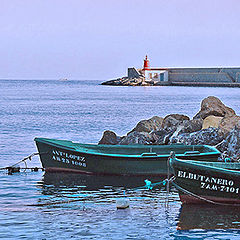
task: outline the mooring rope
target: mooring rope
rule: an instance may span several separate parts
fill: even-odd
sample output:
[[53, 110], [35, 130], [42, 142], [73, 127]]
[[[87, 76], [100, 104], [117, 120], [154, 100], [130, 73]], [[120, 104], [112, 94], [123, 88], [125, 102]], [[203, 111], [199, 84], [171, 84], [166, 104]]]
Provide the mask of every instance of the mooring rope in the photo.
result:
[[[120, 190], [115, 193], [119, 193], [123, 192], [125, 196], [125, 194], [126, 192], [142, 190], [151, 190], [156, 186], [160, 185], [165, 186], [168, 181], [171, 182], [176, 178], [174, 176], [169, 179], [166, 179], [160, 182], [152, 183], [148, 179], [147, 181], [145, 180], [146, 185], [144, 186], [131, 189], [125, 190]], [[55, 205], [70, 203], [75, 202], [88, 200], [92, 198], [94, 198], [94, 196], [91, 197], [78, 199], [67, 200], [52, 202], [44, 203], [30, 204], [25, 206], [34, 206], [39, 207]]]
[[170, 188], [169, 184], [170, 184], [169, 180], [170, 176], [170, 160], [173, 153], [171, 151], [170, 156], [167, 161], [167, 197], [165, 199], [165, 207], [168, 208], [169, 204], [169, 196]]
[[[124, 190], [120, 190], [116, 192], [119, 193], [123, 192], [125, 196], [125, 194], [126, 192], [142, 190], [152, 190], [154, 187], [159, 186], [165, 186], [167, 183], [167, 193], [169, 196], [169, 184], [173, 182], [175, 180], [175, 176], [172, 176], [170, 179], [170, 166], [169, 164], [170, 158], [168, 158], [168, 164], [167, 162], [168, 171], [167, 178], [164, 180], [159, 182], [153, 183], [147, 179], [145, 181], [145, 185], [140, 187]], [[39, 207], [55, 205], [62, 204], [70, 203], [75, 202], [89, 200], [89, 198], [82, 199], [82, 198], [80, 199], [66, 200], [47, 203], [42, 203], [26, 205], [27, 206], [35, 206]], [[91, 198], [93, 198], [92, 196]]]
[[[28, 169], [30, 169], [34, 171], [38, 171], [38, 169], [40, 169], [44, 170], [44, 168], [38, 167], [29, 167], [27, 166], [27, 162], [26, 162], [27, 160], [31, 161], [34, 156], [38, 155], [47, 154], [47, 152], [45, 153], [40, 153], [36, 152], [38, 153], [33, 153], [30, 155], [26, 157], [12, 165], [7, 167], [4, 167], [0, 168], [0, 170], [8, 170], [9, 174], [11, 174], [15, 172], [20, 172], [20, 169], [24, 169], [25, 172]], [[23, 162], [25, 164], [25, 168], [21, 168], [16, 166], [17, 165]]]
[[33, 156], [39, 155], [39, 153], [32, 153], [32, 154], [26, 157], [14, 164], [9, 167], [13, 167], [21, 163], [22, 162], [24, 162], [26, 165], [26, 162], [25, 161], [29, 159], [29, 161], [31, 161]]
[[36, 155], [39, 155], [41, 153], [32, 153], [32, 154], [26, 157], [12, 165], [8, 167], [4, 167], [0, 168], [0, 170], [5, 170], [9, 168], [12, 168], [17, 165], [23, 162], [24, 162], [27, 169], [26, 160], [28, 160], [28, 158], [31, 162], [32, 157]]
[[[28, 167], [27, 164], [27, 160], [31, 161], [31, 160], [33, 156], [42, 154], [44, 153], [34, 153], [26, 157], [14, 164], [10, 166], [1, 168], [0, 167], [0, 171], [5, 170], [9, 171], [8, 172], [8, 175], [12, 175], [13, 173], [17, 173], [17, 172], [19, 173], [21, 169], [25, 170], [22, 172], [26, 172], [27, 169], [30, 169], [32, 171], [37, 172], [40, 168], [43, 172], [44, 170], [44, 168], [40, 167]], [[16, 166], [19, 164], [23, 162], [25, 165], [25, 167]]]
[[47, 206], [56, 205], [69, 203], [88, 200], [91, 198], [85, 198], [83, 199], [77, 199], [67, 200], [52, 202], [44, 203], [32, 204], [24, 205], [27, 206], [33, 206], [40, 207]]

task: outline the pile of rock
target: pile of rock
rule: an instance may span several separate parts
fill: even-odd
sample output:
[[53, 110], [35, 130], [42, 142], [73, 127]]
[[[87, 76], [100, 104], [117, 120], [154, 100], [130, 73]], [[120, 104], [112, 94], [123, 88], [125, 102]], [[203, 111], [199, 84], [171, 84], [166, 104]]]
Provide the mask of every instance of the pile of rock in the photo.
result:
[[165, 145], [169, 144], [180, 143], [189, 145], [194, 144], [202, 144], [214, 146], [223, 153], [228, 155], [231, 159], [236, 160], [240, 159], [240, 116], [237, 116], [234, 110], [226, 106], [216, 97], [211, 96], [206, 98], [202, 101], [200, 111], [191, 119], [187, 116], [179, 114], [171, 114], [164, 117], [165, 118], [155, 116], [147, 120], [143, 120], [138, 123], [135, 128], [128, 132], [126, 136], [119, 137], [113, 132], [108, 130], [104, 132], [102, 138], [99, 142], [99, 144], [119, 144], [123, 145], [134, 144], [156, 144]]
[[123, 86], [153, 86], [158, 84], [160, 82], [158, 81], [145, 81], [144, 77], [134, 78], [122, 77], [124, 78], [120, 78], [112, 80], [111, 80], [101, 83], [103, 85]]

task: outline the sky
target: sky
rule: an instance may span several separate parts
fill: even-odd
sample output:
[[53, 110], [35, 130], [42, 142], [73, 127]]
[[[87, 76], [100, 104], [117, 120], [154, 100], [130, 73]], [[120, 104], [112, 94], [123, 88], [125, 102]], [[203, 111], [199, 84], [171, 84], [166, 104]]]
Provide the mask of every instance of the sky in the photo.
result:
[[138, 68], [142, 66], [145, 55], [149, 56], [151, 66], [155, 67], [214, 66], [240, 66], [240, 0], [234, 0], [92, 0], [0, 0], [0, 79], [55, 79], [64, 78], [82, 80], [90, 79], [107, 80], [126, 75], [127, 68], [133, 66]]

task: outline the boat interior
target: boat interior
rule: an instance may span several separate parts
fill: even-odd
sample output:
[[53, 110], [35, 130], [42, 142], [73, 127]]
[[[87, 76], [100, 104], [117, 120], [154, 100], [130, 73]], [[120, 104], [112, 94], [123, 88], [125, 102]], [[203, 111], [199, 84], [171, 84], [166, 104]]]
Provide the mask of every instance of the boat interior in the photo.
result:
[[[240, 162], [216, 162], [200, 161], [196, 161], [198, 162], [191, 160], [187, 160], [187, 162], [199, 165], [207, 166], [211, 167], [224, 169], [233, 170], [239, 171], [240, 169]], [[184, 161], [186, 161], [185, 159]]]
[[72, 149], [76, 151], [94, 154], [118, 155], [135, 155], [146, 156], [169, 155], [172, 150], [177, 155], [195, 155], [213, 153], [220, 153], [215, 148], [210, 146], [204, 145], [185, 145], [181, 144], [165, 145], [105, 145], [87, 144], [83, 144], [77, 143], [70, 141], [50, 139], [40, 139], [40, 141], [57, 146]]

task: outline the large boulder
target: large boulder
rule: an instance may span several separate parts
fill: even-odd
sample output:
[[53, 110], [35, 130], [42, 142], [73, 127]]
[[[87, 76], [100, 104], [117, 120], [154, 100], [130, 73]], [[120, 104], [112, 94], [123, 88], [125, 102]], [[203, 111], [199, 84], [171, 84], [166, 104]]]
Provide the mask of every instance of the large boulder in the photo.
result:
[[123, 145], [140, 144], [144, 145], [148, 144], [152, 144], [153, 140], [154, 141], [151, 135], [145, 132], [137, 132], [135, 131], [128, 134], [128, 135], [123, 137], [122, 140], [117, 144]]
[[[119, 144], [123, 145], [134, 144], [167, 144], [180, 143], [189, 145], [198, 144], [216, 145], [221, 152], [226, 152], [235, 160], [240, 158], [240, 117], [235, 114], [234, 110], [226, 106], [216, 97], [208, 97], [202, 101], [201, 109], [191, 121], [188, 116], [177, 114], [173, 114], [167, 115], [164, 119], [160, 117], [155, 116], [147, 120], [140, 121], [133, 130], [129, 132], [126, 136], [120, 137], [111, 131], [105, 131], [99, 144]], [[122, 80], [127, 83], [129, 79], [126, 78]], [[137, 80], [132, 79], [132, 83], [137, 83]]]
[[194, 119], [192, 120], [186, 120], [180, 123], [177, 128], [176, 131], [178, 131], [178, 134], [185, 133], [190, 133], [200, 131], [202, 129], [203, 121], [202, 119]]
[[185, 133], [190, 133], [198, 131], [202, 129], [202, 121], [201, 119], [198, 119], [194, 120], [184, 120], [175, 122], [173, 119], [173, 124], [171, 124], [171, 128], [169, 125], [167, 125], [163, 128], [157, 131], [151, 132], [151, 134], [155, 140], [154, 144], [159, 144], [161, 145], [170, 143], [172, 138], [176, 137], [180, 134]]
[[219, 133], [225, 136], [236, 126], [236, 127], [240, 126], [240, 117], [236, 115], [235, 111], [232, 108], [228, 107], [221, 102], [222, 101], [217, 98], [212, 96], [209, 96], [202, 101], [200, 110], [194, 117], [194, 119], [203, 119], [203, 129], [207, 129], [209, 127], [215, 127], [220, 129]]
[[155, 131], [161, 128], [162, 122], [163, 122], [163, 118], [156, 116], [153, 117], [147, 120], [142, 120], [137, 124], [135, 128], [128, 133], [128, 134], [135, 131], [136, 132], [148, 132]]
[[175, 127], [181, 123], [186, 120], [190, 120], [190, 118], [188, 116], [179, 114], [171, 114], [169, 115], [168, 115], [163, 119], [161, 127], [164, 129], [171, 129]]
[[233, 129], [236, 127], [239, 128], [240, 126], [240, 116], [234, 115], [230, 116], [227, 116], [223, 118], [220, 122], [219, 126], [221, 133], [225, 136]]
[[[198, 131], [202, 129], [202, 121], [201, 119], [191, 120], [180, 120], [174, 121], [177, 119], [173, 118], [168, 118], [166, 119], [169, 120], [171, 119], [171, 124], [166, 124], [164, 128], [161, 128], [157, 130], [153, 131], [150, 132], [151, 137], [152, 139], [152, 143], [155, 144], [164, 145], [168, 144], [171, 140], [171, 138], [178, 136], [179, 134], [186, 133], [190, 133]], [[183, 117], [183, 119], [187, 119], [189, 117]], [[166, 122], [169, 123], [170, 121]]]
[[206, 145], [210, 145], [214, 146], [219, 143], [223, 140], [223, 136], [219, 134], [218, 129], [214, 128], [210, 128], [206, 129], [203, 129], [199, 131], [191, 133], [184, 133], [178, 135], [178, 136], [170, 138], [170, 143], [180, 143], [188, 145], [199, 145], [203, 144]]
[[101, 139], [98, 144], [108, 144], [115, 145], [119, 143], [122, 138], [116, 135], [117, 134], [112, 131], [108, 130], [106, 130], [106, 132], [105, 130]]
[[164, 145], [168, 144], [169, 140], [169, 139], [172, 135], [174, 132], [174, 130], [170, 131], [168, 131], [164, 129], [160, 129], [160, 130], [152, 132], [151, 134], [153, 141], [154, 144], [160, 145]]
[[197, 119], [199, 118], [204, 119], [209, 116], [211, 115], [220, 117], [231, 116], [235, 115], [235, 111], [233, 109], [226, 106], [221, 102], [221, 100], [216, 97], [212, 96], [209, 96], [203, 100], [201, 104], [201, 108], [199, 112], [195, 115], [193, 119]]
[[223, 139], [220, 143], [216, 145], [216, 148], [220, 151], [225, 154], [225, 157], [229, 157], [234, 161], [238, 161], [240, 158], [240, 128], [238, 127], [234, 127], [236, 128], [232, 129], [225, 139]]
[[218, 128], [222, 119], [223, 119], [223, 117], [219, 117], [211, 115], [207, 117], [203, 120], [203, 124], [202, 129], [206, 129], [210, 127]]

